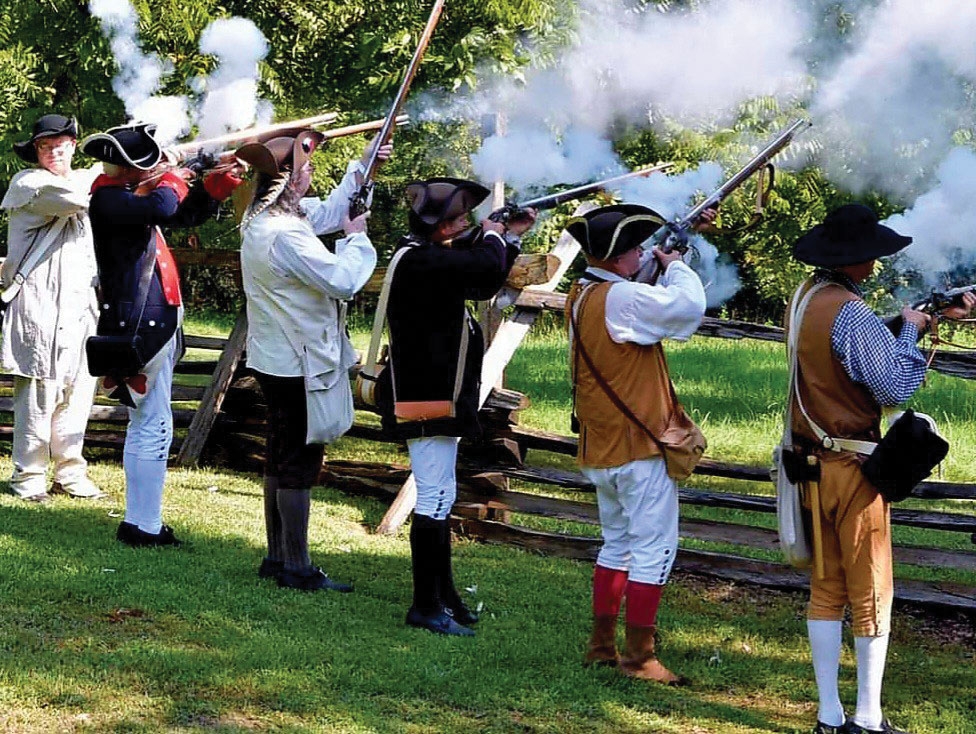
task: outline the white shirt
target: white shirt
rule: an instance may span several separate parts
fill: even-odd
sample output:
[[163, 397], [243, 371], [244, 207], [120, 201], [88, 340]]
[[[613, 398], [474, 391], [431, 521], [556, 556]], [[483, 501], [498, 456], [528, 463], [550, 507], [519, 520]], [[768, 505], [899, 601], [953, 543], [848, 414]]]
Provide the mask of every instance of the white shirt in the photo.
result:
[[612, 283], [606, 300], [605, 321], [609, 335], [617, 343], [629, 342], [641, 345], [652, 345], [667, 338], [679, 341], [687, 341], [700, 325], [705, 312], [706, 298], [703, 286], [697, 274], [685, 263], [676, 260], [663, 272], [655, 285], [630, 281], [617, 274], [595, 267], [588, 268], [582, 279], [586, 282], [588, 273]]
[[338, 240], [333, 254], [316, 237], [339, 229], [356, 186], [354, 174], [360, 164], [352, 162], [339, 186], [324, 200], [306, 198], [300, 204], [306, 218], [264, 212], [252, 220], [243, 231], [241, 257], [249, 325], [247, 346], [248, 366], [266, 374], [281, 376], [319, 375], [332, 373], [336, 378], [355, 362], [356, 355], [345, 334], [345, 300], [351, 299], [367, 282], [376, 265], [376, 253], [367, 235], [359, 233]]

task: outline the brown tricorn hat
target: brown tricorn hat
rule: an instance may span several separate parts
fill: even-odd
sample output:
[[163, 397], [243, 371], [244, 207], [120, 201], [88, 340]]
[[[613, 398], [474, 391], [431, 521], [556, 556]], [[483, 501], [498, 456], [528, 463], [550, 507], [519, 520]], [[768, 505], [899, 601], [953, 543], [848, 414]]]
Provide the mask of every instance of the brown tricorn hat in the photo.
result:
[[310, 158], [315, 149], [321, 144], [325, 137], [322, 133], [308, 129], [300, 129], [271, 139], [263, 142], [247, 143], [235, 152], [237, 158], [249, 164], [259, 172], [275, 177], [286, 170], [294, 171], [301, 169]]
[[491, 192], [488, 188], [476, 182], [457, 178], [438, 177], [420, 181], [411, 182], [406, 187], [406, 194], [412, 211], [424, 224], [435, 226], [441, 222], [454, 218], [471, 211], [484, 201]]
[[666, 222], [662, 216], [650, 208], [636, 204], [616, 204], [590, 210], [582, 216], [571, 219], [565, 228], [580, 244], [584, 252], [595, 259], [608, 260], [639, 246], [655, 233]]

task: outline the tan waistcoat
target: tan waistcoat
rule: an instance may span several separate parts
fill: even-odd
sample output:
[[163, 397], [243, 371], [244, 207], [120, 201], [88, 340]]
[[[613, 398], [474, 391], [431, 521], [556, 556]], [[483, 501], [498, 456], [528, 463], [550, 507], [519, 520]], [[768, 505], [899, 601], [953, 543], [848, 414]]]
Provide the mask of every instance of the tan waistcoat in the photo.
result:
[[[597, 369], [618, 396], [655, 435], [661, 435], [673, 409], [668, 371], [661, 344], [646, 346], [631, 343], [617, 343], [611, 339], [606, 326], [606, 300], [612, 283], [602, 283], [589, 287], [577, 315], [581, 341]], [[570, 353], [571, 371], [575, 392], [575, 410], [580, 423], [580, 434], [577, 461], [582, 466], [600, 468], [617, 467], [632, 461], [660, 455], [660, 451], [652, 439], [616, 407], [598, 383], [571, 341]], [[584, 288], [578, 281], [571, 290], [567, 302], [567, 324], [571, 324], [569, 315]]]
[[[813, 296], [802, 319], [798, 343], [798, 385], [803, 405], [809, 415], [829, 436], [872, 441], [879, 441], [881, 408], [867, 388], [852, 381], [831, 349], [831, 333], [834, 322], [841, 309], [847, 302], [861, 299], [840, 285], [833, 285], [822, 290]], [[795, 396], [791, 396], [792, 429], [795, 435], [820, 445], [796, 403]], [[793, 298], [802, 297], [813, 283], [809, 280], [797, 292]]]

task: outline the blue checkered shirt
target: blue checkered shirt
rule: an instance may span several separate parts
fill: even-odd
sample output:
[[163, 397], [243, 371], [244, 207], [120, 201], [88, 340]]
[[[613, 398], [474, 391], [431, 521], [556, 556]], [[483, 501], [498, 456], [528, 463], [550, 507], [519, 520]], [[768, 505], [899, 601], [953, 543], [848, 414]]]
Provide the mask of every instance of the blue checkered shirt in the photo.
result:
[[[836, 317], [831, 330], [831, 348], [853, 382], [866, 386], [880, 406], [893, 406], [904, 402], [910, 398], [922, 383], [926, 370], [926, 360], [917, 345], [918, 333], [916, 326], [905, 320], [897, 338], [878, 316], [861, 300], [851, 300], [844, 304]], [[817, 280], [828, 279], [841, 285], [857, 295], [861, 295], [857, 285], [839, 272], [817, 273]]]

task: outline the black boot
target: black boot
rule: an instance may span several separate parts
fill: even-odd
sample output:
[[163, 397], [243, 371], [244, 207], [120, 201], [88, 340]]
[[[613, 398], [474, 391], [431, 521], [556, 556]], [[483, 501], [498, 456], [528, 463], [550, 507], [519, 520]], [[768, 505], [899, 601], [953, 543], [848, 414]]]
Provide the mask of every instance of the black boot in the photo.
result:
[[333, 581], [320, 569], [312, 564], [308, 552], [307, 536], [310, 507], [310, 490], [277, 488], [277, 497], [278, 510], [281, 518], [281, 528], [284, 568], [277, 577], [279, 586], [310, 591], [326, 589], [347, 593], [353, 590], [352, 586]]
[[451, 537], [450, 522], [449, 518], [439, 521], [438, 536], [438, 593], [445, 609], [453, 618], [458, 623], [465, 626], [470, 626], [478, 622], [478, 616], [468, 608], [458, 594], [453, 579], [451, 553]]
[[284, 571], [281, 518], [278, 508], [277, 500], [278, 478], [274, 476], [266, 476], [264, 480], [263, 494], [264, 502], [264, 510], [268, 551], [259, 568], [258, 575], [262, 578], [276, 578]]
[[455, 636], [473, 636], [473, 630], [459, 624], [444, 608], [438, 592], [438, 575], [440, 556], [440, 522], [427, 516], [414, 514], [410, 535], [414, 591], [412, 604], [406, 618], [406, 623], [410, 626], [424, 628], [436, 633]]

